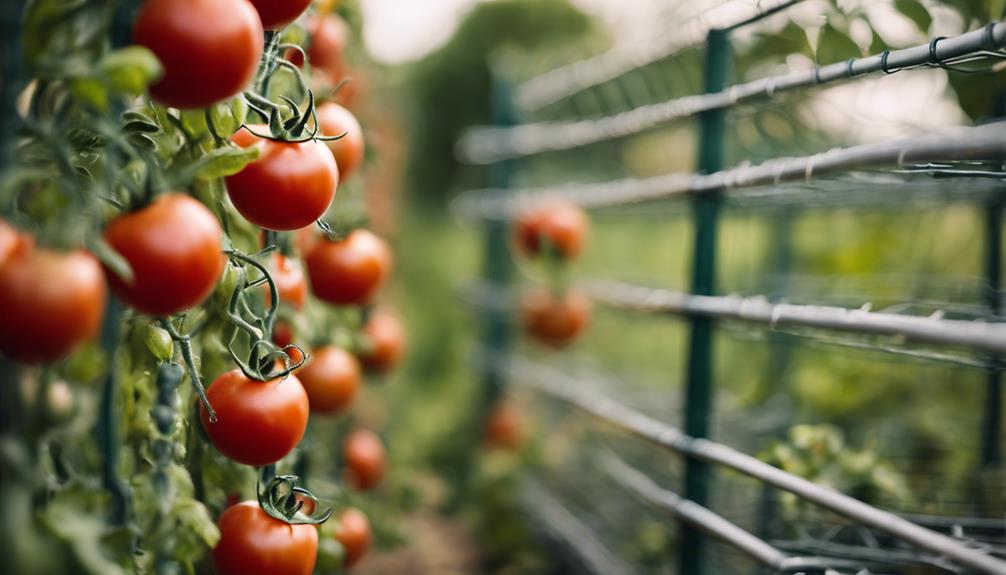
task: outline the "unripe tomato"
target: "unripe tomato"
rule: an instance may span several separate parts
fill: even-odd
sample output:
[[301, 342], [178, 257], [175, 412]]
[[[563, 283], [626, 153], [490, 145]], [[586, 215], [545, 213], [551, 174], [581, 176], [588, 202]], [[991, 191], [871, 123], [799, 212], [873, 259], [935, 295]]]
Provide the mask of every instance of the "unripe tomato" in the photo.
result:
[[139, 11], [133, 30], [134, 40], [154, 52], [164, 69], [162, 78], [150, 87], [151, 96], [163, 104], [179, 108], [204, 108], [240, 93], [254, 78], [263, 50], [263, 28], [255, 8], [246, 0], [147, 0]]
[[[303, 270], [298, 263], [277, 252], [273, 257], [270, 272], [277, 289], [280, 301], [288, 303], [296, 310], [301, 310], [306, 300], [307, 285]], [[266, 284], [265, 289], [267, 305], [270, 301], [271, 294]]]
[[[228, 195], [236, 208], [247, 220], [264, 228], [277, 231], [292, 231], [311, 225], [327, 211], [335, 195], [339, 180], [338, 168], [332, 155], [322, 141], [312, 140], [298, 143], [273, 141], [258, 137], [247, 129], [241, 129], [230, 138], [241, 147], [260, 146], [260, 156], [239, 172], [226, 178]], [[251, 126], [257, 133], [269, 133], [267, 126]]]
[[320, 241], [311, 250], [306, 259], [307, 269], [312, 291], [319, 299], [335, 305], [362, 304], [369, 302], [385, 282], [390, 273], [392, 262], [391, 252], [383, 240], [367, 230], [357, 228], [341, 241]]
[[338, 523], [335, 534], [335, 538], [342, 545], [345, 552], [344, 567], [349, 568], [359, 562], [369, 549], [371, 542], [371, 528], [367, 516], [360, 510], [353, 508], [348, 508], [338, 518]]
[[527, 291], [521, 301], [522, 320], [525, 330], [540, 341], [555, 347], [561, 347], [573, 341], [586, 327], [590, 318], [590, 302], [582, 293], [571, 291], [559, 297], [547, 289]]
[[525, 254], [535, 257], [546, 250], [546, 243], [553, 254], [560, 259], [569, 260], [576, 258], [582, 250], [588, 226], [587, 217], [581, 208], [570, 203], [554, 201], [534, 208], [522, 214], [516, 224], [516, 240], [518, 245]]
[[334, 414], [345, 410], [352, 402], [357, 392], [361, 378], [361, 368], [357, 358], [339, 347], [325, 346], [314, 350], [311, 361], [298, 375], [308, 395], [311, 411], [323, 414]]
[[364, 327], [363, 331], [367, 341], [366, 348], [359, 353], [362, 363], [369, 369], [379, 372], [386, 372], [396, 366], [405, 354], [406, 336], [405, 330], [396, 316], [384, 311], [377, 311], [370, 318]]
[[256, 501], [246, 501], [227, 508], [219, 517], [218, 524], [221, 535], [220, 541], [213, 550], [213, 561], [218, 575], [310, 575], [314, 572], [318, 542], [318, 532], [316, 526], [307, 524], [292, 525], [269, 516]]
[[326, 136], [344, 136], [337, 140], [325, 141], [332, 153], [339, 168], [340, 177], [344, 182], [360, 166], [364, 158], [364, 141], [362, 128], [354, 115], [347, 109], [335, 103], [329, 102], [316, 108], [317, 118], [321, 133]]
[[347, 436], [344, 443], [344, 461], [346, 468], [346, 481], [357, 490], [368, 490], [377, 486], [381, 481], [384, 475], [386, 463], [386, 456], [384, 446], [380, 438], [371, 431], [363, 429], [357, 429]]
[[263, 28], [267, 30], [278, 30], [286, 27], [299, 17], [307, 8], [310, 4], [312, 0], [251, 0], [260, 17]]
[[246, 465], [262, 466], [274, 463], [286, 456], [298, 443], [303, 436], [307, 425], [309, 407], [307, 394], [296, 376], [290, 375], [285, 378], [264, 382], [249, 379], [238, 369], [220, 375], [207, 390], [207, 397], [217, 416], [217, 422], [210, 422], [205, 406], [200, 406], [202, 422], [214, 446], [228, 458]]
[[[66, 356], [80, 344], [95, 337], [100, 330], [107, 294], [107, 290], [100, 264], [92, 255], [82, 250], [62, 253], [35, 246], [31, 237], [15, 235], [13, 248], [2, 248], [10, 253], [0, 263], [0, 352], [21, 363], [32, 364], [53, 361]], [[0, 235], [0, 241], [6, 244], [11, 240]]]
[[221, 237], [222, 229], [216, 218], [203, 204], [185, 194], [171, 193], [160, 196], [145, 208], [118, 216], [109, 223], [103, 237], [131, 265], [134, 281], [127, 283], [109, 269], [105, 272], [114, 293], [128, 305], [141, 312], [158, 317], [168, 316], [199, 305], [211, 294], [224, 269], [225, 259], [222, 253]]
[[336, 15], [329, 14], [320, 18], [315, 18], [308, 22], [306, 27], [310, 35], [310, 43], [307, 50], [307, 54], [309, 62], [313, 68], [320, 69], [341, 78], [344, 61], [343, 55], [349, 38], [349, 28], [343, 19]]
[[520, 447], [524, 439], [524, 423], [522, 415], [512, 403], [503, 401], [494, 405], [488, 416], [485, 428], [485, 440], [488, 447], [511, 450]]

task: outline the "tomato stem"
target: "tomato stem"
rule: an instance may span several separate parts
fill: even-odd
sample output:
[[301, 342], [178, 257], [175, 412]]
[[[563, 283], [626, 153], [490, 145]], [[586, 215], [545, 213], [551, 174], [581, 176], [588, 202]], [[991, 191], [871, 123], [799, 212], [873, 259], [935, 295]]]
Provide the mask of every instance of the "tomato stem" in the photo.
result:
[[210, 422], [216, 422], [217, 418], [216, 414], [206, 395], [206, 391], [202, 383], [199, 372], [195, 364], [190, 335], [181, 334], [174, 326], [168, 318], [162, 318], [159, 323], [169, 334], [178, 345], [187, 370], [201, 402], [206, 410]]

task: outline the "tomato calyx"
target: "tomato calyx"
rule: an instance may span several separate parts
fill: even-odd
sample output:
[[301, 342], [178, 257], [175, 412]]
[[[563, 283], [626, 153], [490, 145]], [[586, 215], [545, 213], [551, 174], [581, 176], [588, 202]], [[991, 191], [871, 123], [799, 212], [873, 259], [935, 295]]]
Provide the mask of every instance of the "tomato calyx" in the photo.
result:
[[[291, 525], [320, 525], [329, 519], [334, 513], [333, 509], [329, 508], [319, 514], [314, 513], [320, 506], [320, 501], [307, 489], [297, 486], [299, 478], [294, 475], [281, 475], [273, 477], [263, 488], [258, 489], [258, 501], [261, 508], [271, 517]], [[313, 512], [310, 513], [301, 512], [305, 505]]]

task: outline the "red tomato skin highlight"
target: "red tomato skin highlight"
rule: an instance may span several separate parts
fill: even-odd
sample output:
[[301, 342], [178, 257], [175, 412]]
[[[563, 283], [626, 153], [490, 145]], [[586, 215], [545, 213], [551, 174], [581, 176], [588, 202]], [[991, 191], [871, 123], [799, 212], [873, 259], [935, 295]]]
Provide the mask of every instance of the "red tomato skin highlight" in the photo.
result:
[[311, 361], [297, 373], [308, 395], [311, 413], [334, 414], [344, 411], [352, 404], [360, 385], [362, 369], [356, 357], [344, 350], [334, 346], [325, 346], [314, 350], [311, 356]]
[[314, 245], [306, 259], [308, 275], [312, 291], [320, 300], [336, 305], [362, 304], [369, 302], [381, 288], [390, 274], [392, 263], [391, 252], [383, 240], [367, 230], [357, 229], [341, 241], [320, 241]]
[[328, 136], [343, 136], [337, 140], [332, 140], [325, 142], [336, 160], [339, 170], [341, 179], [344, 181], [357, 171], [364, 159], [365, 151], [365, 146], [362, 128], [354, 115], [344, 107], [332, 102], [328, 102], [316, 108], [317, 116], [322, 135]]
[[312, 525], [291, 525], [270, 516], [254, 501], [244, 501], [228, 508], [219, 516], [218, 523], [222, 538], [213, 550], [213, 561], [218, 575], [312, 575], [315, 566], [318, 542], [318, 529]]
[[[338, 167], [331, 153], [321, 141], [313, 140], [299, 143], [270, 141], [256, 136], [246, 129], [241, 129], [230, 138], [241, 147], [256, 145], [261, 147], [260, 156], [240, 172], [226, 178], [227, 193], [236, 208], [247, 220], [264, 228], [276, 231], [293, 231], [309, 226], [325, 214], [334, 199], [339, 181]], [[262, 126], [252, 126], [257, 133], [267, 133], [269, 128]]]
[[346, 481], [357, 490], [364, 491], [375, 488], [382, 480], [385, 472], [386, 460], [385, 449], [383, 443], [375, 433], [365, 429], [356, 429], [345, 439], [344, 448], [344, 462], [346, 466]]
[[114, 294], [133, 309], [155, 317], [164, 317], [198, 306], [211, 294], [224, 269], [225, 262], [221, 241], [222, 229], [215, 217], [203, 204], [185, 194], [169, 193], [159, 197], [148, 206], [137, 211], [118, 216], [109, 223], [104, 233], [105, 240], [126, 259], [133, 271], [134, 280], [128, 284], [108, 269], [106, 275]]
[[217, 422], [210, 422], [205, 406], [200, 406], [201, 419], [214, 447], [229, 458], [245, 465], [262, 466], [274, 463], [286, 456], [299, 443], [307, 427], [309, 407], [307, 394], [296, 376], [291, 374], [284, 379], [261, 382], [249, 379], [240, 370], [236, 369], [220, 375], [207, 390], [207, 397], [217, 416]]
[[364, 327], [364, 333], [371, 345], [371, 349], [359, 354], [362, 363], [370, 370], [383, 373], [388, 372], [400, 362], [406, 351], [406, 334], [403, 326], [397, 317], [385, 311], [376, 311]]
[[339, 526], [335, 534], [335, 538], [343, 547], [345, 552], [344, 567], [350, 568], [359, 562], [366, 554], [370, 547], [372, 538], [370, 523], [366, 515], [358, 509], [348, 508], [338, 518]]
[[44, 248], [35, 247], [32, 238], [25, 236], [16, 236], [14, 245], [0, 266], [0, 352], [23, 364], [35, 364], [57, 360], [67, 355], [83, 342], [93, 339], [100, 330], [107, 297], [107, 290], [101, 267], [96, 258], [83, 250], [62, 253]]
[[263, 50], [263, 28], [255, 9], [248, 0], [147, 0], [138, 13], [133, 32], [135, 42], [151, 50], [162, 64], [165, 73], [149, 90], [155, 100], [172, 107], [187, 109], [203, 108], [239, 94], [254, 78]]

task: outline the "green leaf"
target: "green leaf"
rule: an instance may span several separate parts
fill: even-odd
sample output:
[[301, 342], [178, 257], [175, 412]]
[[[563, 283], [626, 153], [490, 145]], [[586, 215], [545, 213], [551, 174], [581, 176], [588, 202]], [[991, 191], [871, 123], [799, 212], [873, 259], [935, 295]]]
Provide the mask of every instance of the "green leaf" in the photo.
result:
[[100, 111], [106, 111], [108, 107], [109, 99], [108, 91], [105, 85], [100, 81], [94, 78], [86, 77], [81, 77], [69, 80], [69, 88], [75, 99], [83, 103]]
[[922, 3], [916, 0], [896, 0], [894, 4], [896, 9], [915, 23], [916, 27], [924, 34], [927, 34], [932, 23], [932, 18], [927, 9]]
[[844, 33], [830, 24], [825, 24], [819, 33], [816, 54], [818, 65], [824, 65], [847, 60], [851, 58], [863, 56], [859, 46]]
[[154, 54], [149, 49], [135, 45], [116, 50], [107, 54], [101, 61], [99, 66], [109, 86], [115, 91], [131, 94], [141, 94], [146, 91], [148, 85], [160, 77], [163, 72], [161, 65]]
[[257, 147], [242, 148], [229, 146], [216, 149], [210, 152], [197, 163], [193, 167], [196, 177], [207, 179], [213, 179], [228, 176], [238, 173], [248, 164], [258, 158], [259, 151]]
[[156, 133], [160, 131], [160, 128], [155, 124], [148, 121], [140, 120], [130, 120], [123, 125], [121, 129], [123, 133]]

